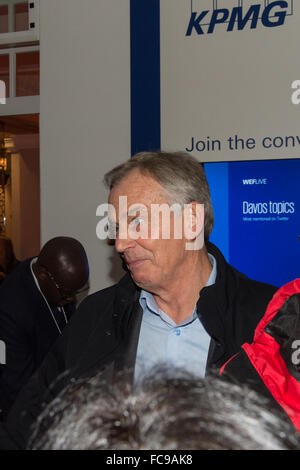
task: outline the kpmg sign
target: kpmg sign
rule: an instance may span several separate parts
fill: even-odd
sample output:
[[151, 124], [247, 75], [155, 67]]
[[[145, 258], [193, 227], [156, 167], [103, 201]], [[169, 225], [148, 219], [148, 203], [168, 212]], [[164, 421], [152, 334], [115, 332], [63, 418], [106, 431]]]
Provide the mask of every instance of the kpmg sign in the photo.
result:
[[[161, 147], [167, 149], [184, 149], [205, 162], [280, 159], [289, 158], [299, 158], [300, 152], [299, 114], [300, 104], [300, 69], [299, 65], [300, 17], [299, 0], [219, 0], [162, 0], [160, 4], [160, 45]], [[259, 179], [250, 175], [247, 186], [258, 189], [265, 186]]]
[[214, 33], [217, 28], [225, 28], [227, 32], [251, 29], [256, 29], [259, 23], [265, 28], [270, 28], [282, 26], [285, 22], [287, 16], [293, 15], [293, 0], [267, 1], [266, 0], [259, 2], [258, 0], [250, 2], [246, 0], [237, 0], [234, 2], [226, 0], [211, 0], [211, 9], [203, 9], [203, 0], [199, 5], [195, 5], [200, 0], [191, 0], [191, 15], [185, 36], [209, 34]]

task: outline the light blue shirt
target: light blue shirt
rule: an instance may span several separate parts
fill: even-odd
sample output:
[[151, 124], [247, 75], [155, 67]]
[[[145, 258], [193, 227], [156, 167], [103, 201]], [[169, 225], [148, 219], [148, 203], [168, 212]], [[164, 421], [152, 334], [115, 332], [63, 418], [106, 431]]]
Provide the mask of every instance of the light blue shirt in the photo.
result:
[[[168, 368], [174, 367], [183, 369], [199, 377], [204, 377], [205, 373], [209, 347], [211, 338], [204, 328], [197, 314], [196, 305], [191, 316], [180, 324], [178, 325], [164, 312], [158, 307], [152, 295], [148, 292], [142, 290], [140, 296], [140, 304], [143, 310], [143, 314], [138, 344], [134, 375], [134, 382], [137, 383], [154, 367], [159, 364], [163, 364]], [[206, 286], [209, 286], [215, 283], [217, 272], [216, 260], [210, 253], [209, 257], [212, 264], [212, 271]]]

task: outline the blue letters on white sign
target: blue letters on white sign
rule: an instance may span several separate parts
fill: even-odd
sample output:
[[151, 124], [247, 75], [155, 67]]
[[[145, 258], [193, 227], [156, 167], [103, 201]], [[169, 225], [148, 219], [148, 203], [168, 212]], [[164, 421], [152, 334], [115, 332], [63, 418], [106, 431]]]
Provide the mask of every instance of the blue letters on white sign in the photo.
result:
[[246, 12], [243, 12], [243, 6], [234, 7], [230, 10], [225, 8], [211, 10], [213, 11], [204, 10], [200, 13], [196, 12], [192, 12], [186, 34], [186, 36], [191, 36], [193, 32], [199, 35], [205, 34], [203, 28], [204, 22], [208, 27], [207, 34], [211, 34], [215, 31], [215, 27], [219, 24], [227, 24], [227, 31], [242, 30], [248, 25], [250, 29], [254, 29], [258, 26], [259, 19], [264, 27], [277, 27], [283, 25], [285, 21], [287, 13], [288, 5], [287, 1], [280, 0], [272, 2], [264, 8], [259, 4], [251, 5]]

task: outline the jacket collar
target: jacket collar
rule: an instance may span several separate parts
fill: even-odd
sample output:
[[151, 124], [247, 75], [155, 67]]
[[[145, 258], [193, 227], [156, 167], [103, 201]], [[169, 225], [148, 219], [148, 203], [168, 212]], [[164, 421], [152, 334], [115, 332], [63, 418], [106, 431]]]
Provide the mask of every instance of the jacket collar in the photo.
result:
[[[232, 341], [232, 325], [234, 321], [233, 315], [235, 314], [235, 309], [234, 304], [236, 300], [236, 293], [238, 289], [239, 279], [247, 277], [228, 264], [221, 252], [213, 243], [206, 243], [207, 251], [215, 257], [217, 264], [217, 274], [215, 283], [202, 289], [199, 294], [199, 299], [197, 303], [197, 311], [200, 319], [204, 327], [213, 340], [212, 345], [213, 353], [209, 355], [212, 362], [217, 362], [222, 358], [226, 350], [229, 348]], [[214, 347], [217, 344], [217, 348]]]
[[216, 246], [209, 242], [207, 244], [207, 251], [215, 257], [217, 265], [217, 274], [215, 282], [213, 285], [203, 287], [199, 294], [199, 299], [197, 303], [197, 309], [198, 313], [210, 332], [216, 330], [215, 333], [217, 337], [221, 336], [224, 329], [221, 321], [216, 322], [216, 314], [218, 319], [221, 320], [224, 314], [224, 310], [226, 309], [227, 300], [225, 293], [226, 284], [228, 275], [227, 270], [228, 264], [223, 256]]
[[131, 324], [134, 320], [134, 315], [136, 311], [137, 306], [140, 293], [140, 289], [135, 285], [129, 273], [126, 274], [119, 282], [116, 287], [116, 291], [115, 296], [113, 314], [113, 321], [115, 329], [116, 337], [122, 340], [126, 337]]

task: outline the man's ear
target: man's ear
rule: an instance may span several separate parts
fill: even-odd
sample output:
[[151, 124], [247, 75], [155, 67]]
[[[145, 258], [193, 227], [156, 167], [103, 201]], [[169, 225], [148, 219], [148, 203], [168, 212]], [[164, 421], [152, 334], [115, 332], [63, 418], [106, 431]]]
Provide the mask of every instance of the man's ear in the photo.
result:
[[204, 205], [195, 201], [185, 205], [184, 214], [184, 233], [185, 237], [188, 241], [186, 244], [186, 250], [199, 250], [203, 247], [204, 243], [204, 220], [205, 216], [204, 211]]

